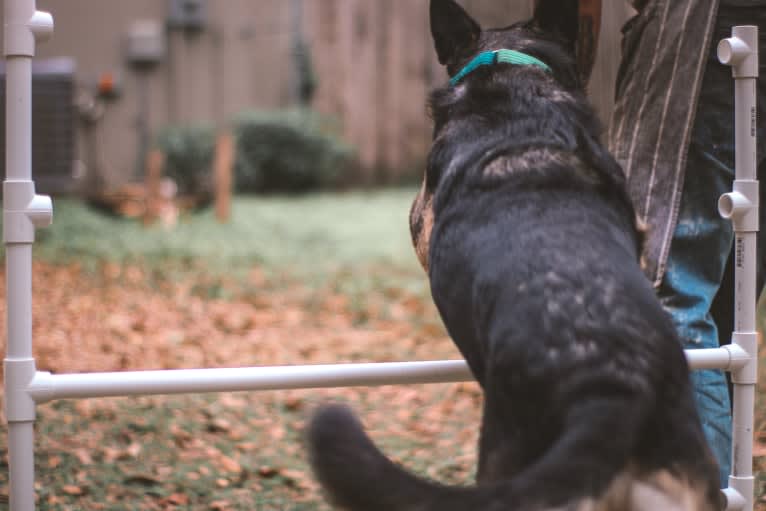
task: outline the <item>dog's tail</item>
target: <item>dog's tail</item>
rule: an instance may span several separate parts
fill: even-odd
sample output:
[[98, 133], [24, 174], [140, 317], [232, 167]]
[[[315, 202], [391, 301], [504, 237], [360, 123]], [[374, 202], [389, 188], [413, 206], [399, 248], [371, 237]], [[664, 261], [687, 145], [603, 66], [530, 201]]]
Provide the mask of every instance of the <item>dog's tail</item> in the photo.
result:
[[450, 487], [437, 484], [414, 476], [392, 462], [380, 451], [366, 435], [360, 423], [348, 408], [338, 405], [329, 405], [319, 409], [310, 424], [308, 432], [311, 464], [317, 477], [332, 503], [346, 510], [353, 511], [426, 511], [479, 510], [487, 508], [499, 488], [490, 486], [485, 488]]

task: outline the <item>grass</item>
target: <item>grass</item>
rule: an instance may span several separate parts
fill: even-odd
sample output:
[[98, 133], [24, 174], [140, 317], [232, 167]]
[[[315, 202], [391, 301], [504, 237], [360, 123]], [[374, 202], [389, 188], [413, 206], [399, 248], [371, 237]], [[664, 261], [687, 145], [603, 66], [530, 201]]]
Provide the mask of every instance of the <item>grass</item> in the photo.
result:
[[84, 264], [105, 261], [154, 265], [169, 262], [197, 262], [219, 271], [229, 271], [250, 268], [255, 264], [276, 269], [288, 269], [310, 276], [330, 270], [361, 265], [383, 264], [405, 270], [415, 270], [417, 265], [409, 238], [407, 216], [415, 191], [411, 189], [312, 195], [294, 197], [236, 197], [233, 203], [232, 220], [226, 224], [218, 224], [211, 210], [183, 217], [175, 228], [167, 229], [160, 226], [145, 228], [138, 222], [104, 216], [73, 200], [56, 201], [53, 227], [39, 231], [36, 252], [44, 260], [61, 262], [78, 261]]

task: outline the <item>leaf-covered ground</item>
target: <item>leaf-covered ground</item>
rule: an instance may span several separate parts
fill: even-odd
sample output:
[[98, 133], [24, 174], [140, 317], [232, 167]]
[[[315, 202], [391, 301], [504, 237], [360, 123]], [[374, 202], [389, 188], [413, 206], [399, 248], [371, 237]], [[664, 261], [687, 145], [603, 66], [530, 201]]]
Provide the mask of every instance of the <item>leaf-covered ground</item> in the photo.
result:
[[[124, 370], [251, 366], [459, 358], [431, 305], [426, 282], [409, 245], [406, 217], [412, 190], [290, 198], [237, 199], [232, 223], [219, 227], [208, 213], [187, 218], [171, 231], [101, 216], [73, 201], [58, 202], [55, 226], [40, 233], [34, 275], [34, 339], [38, 369], [57, 373]], [[475, 383], [433, 385], [66, 401], [40, 406], [37, 427], [37, 491], [39, 509], [83, 509], [304, 510], [327, 509], [307, 469], [302, 429], [313, 407], [324, 401], [349, 401], [387, 452], [421, 472], [447, 482], [468, 482], [472, 472], [480, 396]], [[0, 509], [7, 496], [7, 467], [0, 471]], [[0, 448], [5, 449], [5, 431], [0, 432]]]
[[[301, 431], [309, 412], [319, 402], [328, 400], [352, 402], [377, 439], [393, 454], [434, 477], [453, 482], [466, 482], [472, 469], [479, 395], [474, 383], [308, 391], [292, 391], [59, 402], [41, 407], [38, 428], [38, 492], [41, 509], [322, 509], [321, 499], [306, 467]], [[426, 298], [395, 288], [376, 289], [358, 303], [331, 286], [312, 289], [282, 284], [274, 289], [253, 272], [257, 286], [205, 281], [154, 282], [148, 286], [140, 269], [108, 267], [101, 273], [37, 263], [35, 288], [48, 290], [36, 294], [35, 348], [39, 369], [56, 372], [246, 366], [458, 358]]]
[[[284, 199], [237, 199], [232, 223], [218, 227], [208, 213], [185, 219], [170, 232], [100, 216], [74, 202], [57, 203], [56, 225], [40, 237], [35, 266], [34, 336], [38, 369], [57, 372], [275, 365], [459, 358], [431, 304], [425, 279], [413, 258], [406, 227], [407, 209], [413, 190]], [[470, 483], [475, 463], [475, 447], [481, 397], [475, 383], [110, 399], [56, 402], [39, 407], [36, 448], [38, 509], [47, 510], [327, 510], [306, 465], [302, 430], [311, 411], [320, 401], [350, 402], [383, 450], [414, 470], [446, 483]], [[760, 403], [757, 428], [758, 467], [766, 461], [766, 432]], [[7, 463], [4, 451], [0, 461], [0, 509], [7, 500]], [[6, 451], [5, 430], [0, 431], [0, 450]]]

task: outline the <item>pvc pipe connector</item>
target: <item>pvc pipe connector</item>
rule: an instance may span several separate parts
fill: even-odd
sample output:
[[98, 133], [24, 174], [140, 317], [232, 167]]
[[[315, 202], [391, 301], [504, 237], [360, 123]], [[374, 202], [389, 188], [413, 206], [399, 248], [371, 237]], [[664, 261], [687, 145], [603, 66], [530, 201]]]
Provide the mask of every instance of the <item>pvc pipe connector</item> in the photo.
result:
[[758, 334], [755, 332], [734, 332], [732, 338], [732, 344], [724, 347], [732, 352], [732, 358], [736, 352], [739, 362], [739, 368], [732, 368], [731, 378], [733, 383], [738, 384], [753, 385], [757, 383], [758, 369], [757, 349], [758, 343]]
[[29, 392], [29, 387], [36, 374], [35, 361], [31, 358], [28, 359], [5, 359], [4, 364], [4, 380], [6, 392], [4, 405], [7, 422], [21, 422], [34, 421], [36, 416], [36, 404]]
[[717, 51], [719, 60], [722, 64], [733, 66], [740, 64], [747, 58], [752, 51], [752, 48], [744, 41], [735, 37], [733, 37], [720, 41]]
[[759, 181], [753, 181], [737, 180], [734, 184], [734, 191], [723, 195], [719, 200], [718, 207], [720, 215], [724, 218], [732, 221], [735, 232], [755, 232], [759, 230], [759, 217], [758, 213], [759, 203]]
[[28, 394], [33, 401], [38, 404], [42, 403], [46, 403], [55, 399], [54, 379], [52, 373], [45, 371], [37, 371], [28, 385]]
[[[729, 353], [729, 361], [727, 366], [718, 368], [734, 373], [744, 370], [748, 365], [756, 362], [756, 358], [748, 350], [751, 346], [751, 339], [745, 339], [739, 334], [735, 334], [731, 344], [720, 347]], [[757, 371], [757, 364], [754, 365]]]
[[3, 237], [4, 243], [33, 243], [35, 238], [35, 229], [49, 226], [52, 222], [53, 214], [52, 199], [48, 196], [36, 195], [33, 181], [5, 181], [3, 185], [3, 200], [5, 207], [3, 213]]
[[758, 29], [754, 26], [739, 26], [733, 28], [733, 37], [722, 40], [719, 44], [717, 50], [718, 58], [721, 63], [732, 67], [734, 78], [757, 78], [759, 75], [758, 58], [756, 50], [758, 46]]
[[726, 499], [726, 511], [743, 511], [747, 503], [746, 499], [735, 488], [729, 487], [721, 490], [724, 495]]
[[36, 42], [43, 42], [49, 40], [54, 31], [54, 23], [52, 15], [50, 13], [43, 11], [36, 11], [30, 19], [27, 25], [34, 36]]
[[5, 56], [20, 56], [33, 57], [35, 53], [35, 42], [43, 42], [51, 36], [54, 30], [54, 22], [51, 14], [43, 11], [34, 11], [30, 18], [18, 20], [7, 19], [5, 25], [4, 44]]
[[52, 224], [52, 201], [51, 197], [43, 195], [35, 195], [27, 206], [27, 216], [36, 228], [41, 228], [49, 226]]

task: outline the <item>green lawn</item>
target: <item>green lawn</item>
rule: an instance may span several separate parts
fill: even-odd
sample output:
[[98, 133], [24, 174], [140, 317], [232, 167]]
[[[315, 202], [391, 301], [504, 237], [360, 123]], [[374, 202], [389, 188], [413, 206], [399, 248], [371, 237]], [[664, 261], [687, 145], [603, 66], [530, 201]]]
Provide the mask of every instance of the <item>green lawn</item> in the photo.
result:
[[216, 222], [210, 210], [182, 217], [178, 225], [170, 230], [159, 226], [145, 228], [138, 222], [104, 216], [74, 200], [57, 200], [54, 206], [54, 225], [38, 232], [37, 256], [49, 261], [104, 261], [153, 263], [168, 261], [199, 261], [215, 269], [242, 269], [257, 263], [273, 268], [294, 268], [310, 273], [346, 266], [382, 263], [405, 269], [414, 269], [417, 265], [409, 237], [407, 218], [410, 204], [416, 192], [413, 188], [382, 191], [311, 195], [296, 197], [238, 197], [234, 199], [231, 222], [222, 225]]

